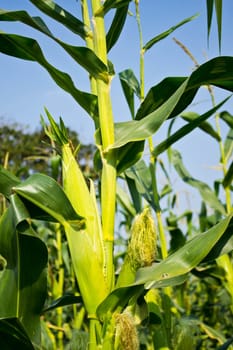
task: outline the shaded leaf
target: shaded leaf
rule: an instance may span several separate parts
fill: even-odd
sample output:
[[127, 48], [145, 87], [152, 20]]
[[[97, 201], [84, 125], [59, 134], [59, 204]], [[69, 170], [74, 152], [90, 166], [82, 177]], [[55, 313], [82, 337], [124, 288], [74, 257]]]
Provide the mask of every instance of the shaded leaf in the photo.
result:
[[187, 170], [182, 162], [182, 158], [180, 153], [176, 150], [172, 150], [172, 163], [182, 180], [187, 183], [191, 186], [196, 188], [199, 192], [204, 201], [209, 204], [209, 206], [224, 215], [226, 214], [225, 209], [215, 194], [208, 185], [192, 177]]
[[125, 21], [127, 17], [129, 4], [127, 4], [127, 5], [117, 9], [116, 10], [113, 20], [111, 24], [110, 28], [107, 33], [106, 38], [107, 51], [109, 52], [111, 49], [116, 43], [121, 33], [125, 23]]
[[233, 128], [230, 128], [229, 132], [227, 133], [226, 138], [224, 144], [224, 150], [225, 158], [226, 162], [230, 159], [233, 152]]
[[232, 185], [233, 179], [233, 161], [232, 161], [228, 169], [226, 174], [225, 175], [222, 183], [224, 188], [225, 188]]
[[18, 185], [20, 182], [19, 178], [18, 178], [10, 172], [2, 167], [0, 165], [0, 193], [2, 193], [7, 199], [12, 193], [12, 187]]
[[93, 117], [95, 117], [98, 115], [97, 108], [97, 100], [96, 96], [90, 94], [79, 90], [76, 88], [71, 78], [68, 74], [61, 71], [57, 69], [53, 66], [46, 60], [40, 47], [36, 40], [29, 38], [17, 35], [0, 33], [0, 51], [5, 54], [19, 58], [32, 61], [37, 62], [43, 67], [44, 67], [53, 79], [62, 89], [71, 94], [74, 99]]
[[219, 51], [221, 51], [221, 43], [222, 27], [222, 0], [215, 0], [215, 9], [217, 21], [218, 33], [219, 47]]
[[5, 350], [19, 349], [22, 350], [34, 350], [34, 348], [22, 325], [18, 319], [11, 317], [13, 318], [1, 319], [0, 322], [0, 336], [1, 348]]
[[82, 22], [77, 18], [60, 6], [54, 2], [50, 0], [39, 0], [41, 1], [33, 0], [28, 0], [44, 13], [55, 20], [62, 24], [67, 28], [84, 39], [89, 35], [91, 35], [91, 30]]
[[77, 304], [83, 301], [80, 295], [77, 295], [79, 296], [70, 293], [66, 293], [61, 297], [53, 301], [50, 305], [46, 306], [43, 310], [43, 313], [46, 312], [50, 311], [56, 308], [70, 305]]
[[161, 33], [150, 40], [144, 45], [143, 50], [146, 51], [148, 50], [154, 45], [158, 42], [164, 39], [168, 36], [178, 28], [187, 23], [191, 21], [197, 17], [197, 15], [193, 15], [195, 16], [189, 17], [187, 18], [178, 23], [162, 33]]
[[233, 128], [233, 115], [232, 115], [228, 112], [226, 111], [222, 111], [224, 112], [219, 113], [220, 118], [225, 121], [230, 128]]
[[138, 81], [134, 73], [130, 68], [119, 73], [119, 76], [122, 88], [128, 105], [131, 113], [132, 119], [134, 119], [134, 95], [135, 93], [138, 98], [140, 98], [140, 86]]
[[212, 21], [213, 12], [214, 0], [206, 0], [207, 12], [207, 21], [208, 37], [208, 42], [209, 40], [210, 33]]
[[[47, 295], [47, 276], [46, 272], [47, 262], [47, 250], [45, 244], [37, 237], [32, 229], [27, 225], [22, 225], [22, 221], [29, 218], [24, 216], [27, 212], [26, 208], [23, 208], [23, 214], [15, 216], [15, 211], [11, 205], [3, 215], [0, 220], [0, 253], [6, 262], [5, 268], [0, 273], [0, 299], [5, 301], [0, 304], [0, 316], [2, 319], [11, 318], [17, 318], [22, 325], [31, 341], [36, 344], [40, 345], [40, 313], [44, 305], [45, 299]], [[18, 230], [20, 227], [20, 233]], [[22, 209], [23, 203], [20, 210]], [[21, 332], [20, 326], [19, 331]]]

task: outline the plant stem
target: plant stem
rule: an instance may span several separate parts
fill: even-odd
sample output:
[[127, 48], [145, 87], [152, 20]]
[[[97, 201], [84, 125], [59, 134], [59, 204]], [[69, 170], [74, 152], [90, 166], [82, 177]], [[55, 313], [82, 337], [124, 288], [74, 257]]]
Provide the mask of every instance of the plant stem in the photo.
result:
[[[114, 222], [115, 218], [116, 186], [116, 165], [114, 153], [107, 149], [114, 143], [114, 122], [110, 94], [110, 89], [111, 79], [109, 75], [108, 83], [97, 78], [97, 90], [99, 114], [99, 122], [102, 148], [101, 152], [102, 160], [101, 192], [102, 224], [106, 263], [105, 267], [106, 279], [109, 291], [111, 291], [113, 287], [113, 278], [114, 274], [113, 261]], [[92, 21], [94, 30], [94, 49], [97, 56], [107, 65], [107, 57], [106, 38], [104, 22], [104, 14], [95, 15], [97, 11], [101, 6], [101, 0], [92, 0], [92, 10], [94, 15]]]

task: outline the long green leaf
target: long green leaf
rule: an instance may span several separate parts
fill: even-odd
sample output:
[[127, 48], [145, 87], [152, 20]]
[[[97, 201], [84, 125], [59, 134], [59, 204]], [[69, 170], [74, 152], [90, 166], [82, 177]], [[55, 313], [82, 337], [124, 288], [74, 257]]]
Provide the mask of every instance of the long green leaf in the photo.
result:
[[111, 49], [116, 43], [121, 33], [125, 23], [125, 21], [127, 17], [129, 4], [125, 4], [127, 5], [117, 9], [116, 10], [116, 11], [110, 27], [107, 33], [106, 38], [107, 51], [109, 52]]
[[[158, 91], [158, 86], [151, 89], [141, 106], [136, 117], [141, 120], [136, 120], [128, 122], [117, 123], [115, 126], [115, 142], [110, 148], [118, 148], [130, 142], [144, 140], [155, 133], [167, 118], [176, 116], [179, 113], [183, 111], [192, 100], [200, 86], [208, 84], [212, 84], [230, 91], [233, 91], [233, 57], [219, 57], [209, 61], [201, 66], [187, 78], [168, 79], [169, 84], [171, 81], [171, 86], [163, 89], [159, 95], [155, 95], [154, 90]], [[166, 86], [164, 81], [158, 85]]]
[[226, 213], [225, 209], [215, 194], [208, 185], [192, 177], [183, 164], [181, 154], [176, 150], [172, 150], [172, 163], [174, 166], [177, 172], [182, 179], [184, 181], [190, 185], [191, 186], [196, 188], [199, 192], [205, 202], [209, 204], [210, 207], [216, 210], [222, 214], [225, 215]]
[[[27, 225], [22, 225], [23, 221], [29, 219], [26, 209], [21, 202], [17, 210], [17, 217], [15, 209], [10, 205], [0, 220], [0, 254], [4, 259], [5, 263], [4, 267], [0, 273], [0, 299], [5, 302], [0, 303], [0, 319], [16, 318], [24, 329], [32, 342], [38, 345], [40, 344], [40, 314], [43, 308], [47, 293], [46, 289], [47, 285], [46, 269], [47, 263], [47, 250], [45, 244], [36, 236], [31, 228]], [[20, 334], [21, 332], [20, 327], [17, 327]], [[20, 338], [24, 339], [23, 334]], [[12, 195], [14, 198], [16, 195]]]
[[12, 187], [18, 185], [20, 182], [20, 180], [14, 175], [2, 167], [0, 165], [0, 193], [2, 193], [7, 199], [12, 193]]
[[211, 27], [212, 21], [213, 12], [214, 0], [206, 0], [207, 14], [207, 26], [208, 38], [208, 42], [209, 40]]
[[224, 188], [225, 188], [232, 185], [233, 179], [233, 162], [232, 160], [231, 164], [228, 169], [226, 174], [225, 175], [222, 183]]
[[91, 36], [91, 30], [82, 22], [77, 18], [60, 6], [54, 2], [50, 0], [39, 0], [41, 1], [33, 0], [28, 0], [44, 13], [55, 20], [62, 24], [67, 28], [76, 34], [77, 34], [85, 40], [87, 36]]
[[[206, 133], [210, 136], [214, 138], [215, 140], [220, 141], [220, 139], [221, 139], [219, 135], [212, 126], [211, 124], [205, 121], [199, 125], [199, 127], [202, 131]], [[181, 116], [183, 119], [190, 122], [194, 120], [200, 116], [197, 113], [193, 112], [183, 112]]]
[[98, 309], [98, 313], [99, 317], [103, 318], [110, 312], [112, 312], [117, 309], [123, 309], [129, 300], [134, 296], [138, 296], [143, 294], [143, 284], [146, 289], [163, 287], [171, 285], [176, 285], [184, 282], [187, 277], [187, 274], [202, 261], [215, 246], [224, 234], [225, 232], [232, 223], [232, 214], [207, 231], [197, 235], [189, 241], [181, 248], [160, 263], [152, 265], [152, 266], [139, 269], [136, 276], [136, 280], [134, 284], [114, 290], [100, 305]]
[[220, 52], [221, 50], [221, 44], [222, 28], [222, 0], [215, 0], [215, 9], [217, 21], [218, 33], [219, 49]]
[[19, 349], [22, 350], [34, 350], [34, 348], [29, 338], [17, 317], [15, 318], [11, 317], [13, 318], [1, 319], [0, 322], [0, 336], [1, 348], [5, 350]]
[[140, 97], [140, 86], [138, 81], [134, 73], [131, 69], [127, 69], [119, 73], [119, 76], [123, 91], [128, 105], [131, 113], [132, 119], [134, 119], [134, 93], [139, 99]]
[[0, 20], [7, 21], [19, 21], [41, 32], [49, 37], [62, 47], [72, 58], [91, 74], [95, 78], [103, 79], [104, 81], [108, 80], [107, 66], [95, 55], [93, 51], [86, 47], [80, 47], [69, 45], [61, 40], [54, 36], [48, 28], [44, 21], [39, 17], [32, 17], [25, 11], [10, 11], [0, 10]]
[[215, 113], [217, 109], [221, 107], [228, 99], [229, 98], [227, 98], [216, 106], [201, 116], [197, 117], [199, 115], [195, 114], [196, 118], [186, 125], [182, 127], [176, 132], [167, 138], [154, 148], [153, 153], [154, 156], [156, 157], [160, 154], [166, 150], [172, 145], [179, 140], [182, 139], [196, 128], [201, 126], [203, 122]]
[[33, 174], [26, 180], [20, 184], [11, 189], [21, 197], [32, 203], [54, 218], [64, 226], [68, 223], [76, 228], [82, 228], [84, 225], [84, 221], [82, 217], [75, 212], [71, 204], [66, 195], [56, 181], [50, 177], [42, 174]]
[[144, 45], [143, 50], [146, 51], [148, 50], [154, 45], [158, 42], [164, 39], [172, 33], [178, 28], [187, 23], [191, 21], [197, 17], [197, 15], [193, 15], [195, 16], [189, 17], [183, 20], [177, 24], [173, 26], [167, 30], [154, 37], [150, 40]]
[[215, 245], [227, 229], [231, 222], [233, 214], [227, 217], [207, 231], [199, 234], [189, 241], [182, 247], [174, 253], [160, 263], [146, 268], [141, 268], [137, 273], [135, 284], [145, 284], [145, 289], [153, 288], [156, 284], [157, 288], [159, 285], [159, 281], [168, 280], [173, 277], [180, 275], [184, 275], [190, 271], [202, 261], [209, 252]]
[[36, 40], [29, 38], [17, 35], [10, 34], [0, 33], [0, 51], [5, 54], [19, 58], [36, 62], [46, 69], [55, 82], [64, 90], [70, 94], [93, 118], [98, 115], [97, 108], [97, 100], [96, 96], [90, 94], [79, 90], [76, 88], [71, 78], [68, 74], [63, 72], [59, 70], [53, 66], [46, 60], [40, 47]]

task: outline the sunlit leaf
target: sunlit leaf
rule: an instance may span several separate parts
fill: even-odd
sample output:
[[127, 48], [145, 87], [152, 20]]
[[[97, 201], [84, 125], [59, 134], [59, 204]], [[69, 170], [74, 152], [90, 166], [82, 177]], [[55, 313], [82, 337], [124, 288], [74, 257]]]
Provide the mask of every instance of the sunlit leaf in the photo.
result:
[[62, 89], [71, 94], [74, 99], [93, 117], [98, 116], [97, 109], [97, 100], [96, 96], [90, 94], [79, 90], [76, 88], [71, 78], [68, 74], [63, 72], [59, 70], [53, 66], [46, 60], [40, 47], [38, 43], [34, 39], [12, 34], [8, 34], [0, 33], [0, 51], [5, 54], [19, 58], [31, 61], [37, 62], [43, 67], [44, 67], [53, 79]]
[[82, 22], [77, 18], [60, 6], [56, 3], [51, 0], [39, 0], [41, 1], [34, 0], [30, 0], [31, 4], [32, 3], [39, 9], [47, 15], [62, 24], [67, 28], [84, 39], [88, 36], [86, 35], [91, 35], [91, 30]]
[[92, 75], [96, 78], [102, 79], [107, 82], [108, 80], [107, 66], [95, 55], [93, 51], [86, 47], [81, 47], [70, 45], [62, 41], [53, 35], [46, 25], [44, 21], [39, 17], [32, 17], [25, 11], [0, 11], [0, 20], [9, 21], [19, 21], [30, 26], [35, 29], [43, 33], [49, 37], [53, 40], [59, 45], [78, 63]]
[[182, 247], [166, 259], [161, 262], [150, 267], [142, 268], [137, 272], [136, 281], [135, 283], [138, 284], [145, 283], [145, 288], [153, 288], [155, 284], [166, 279], [170, 280], [169, 279], [176, 276], [183, 275], [187, 273], [200, 263], [219, 240], [226, 230], [230, 224], [232, 219], [232, 214], [207, 231], [199, 234], [190, 240]]
[[106, 0], [100, 7], [96, 12], [94, 15], [97, 16], [105, 14], [110, 10], [114, 8], [121, 8], [126, 6], [133, 0]]
[[187, 18], [178, 23], [162, 33], [161, 33], [153, 38], [144, 45], [143, 50], [146, 51], [148, 50], [154, 45], [158, 42], [164, 39], [172, 33], [178, 28], [187, 23], [191, 21], [197, 17], [197, 15], [193, 15], [195, 16], [189, 17]]

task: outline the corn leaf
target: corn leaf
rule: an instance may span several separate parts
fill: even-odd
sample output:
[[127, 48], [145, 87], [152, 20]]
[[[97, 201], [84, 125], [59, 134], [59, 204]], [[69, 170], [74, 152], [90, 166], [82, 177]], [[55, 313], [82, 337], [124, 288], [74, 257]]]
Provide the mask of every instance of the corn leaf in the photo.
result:
[[[164, 260], [149, 267], [141, 268], [138, 271], [136, 275], [136, 279], [134, 284], [116, 289], [108, 296], [98, 308], [97, 313], [102, 320], [110, 312], [112, 312], [117, 309], [123, 309], [131, 298], [142, 295], [144, 289], [159, 288], [168, 286], [172, 286], [183, 283], [187, 277], [187, 274], [203, 260], [211, 252], [216, 251], [210, 258], [215, 258], [225, 251], [222, 250], [218, 251], [218, 242], [227, 230], [227, 239], [231, 239], [231, 235], [228, 233], [232, 231], [233, 218], [233, 213], [207, 231], [197, 235], [174, 253]], [[228, 243], [225, 238], [224, 244]]]
[[35, 349], [32, 344], [28, 336], [20, 322], [17, 318], [11, 317], [13, 318], [1, 319], [0, 322], [0, 331], [1, 345], [2, 349], [7, 350], [17, 349], [24, 350], [33, 350]]
[[207, 231], [199, 234], [189, 241], [182, 247], [174, 253], [160, 263], [154, 265], [150, 267], [144, 268], [139, 269], [137, 273], [135, 284], [145, 284], [146, 289], [154, 288], [154, 286], [159, 287], [159, 282], [179, 275], [183, 275], [189, 272], [203, 260], [219, 240], [226, 230], [227, 230], [228, 226], [232, 224], [232, 218], [233, 214], [231, 214], [216, 225]]
[[224, 206], [221, 203], [214, 192], [211, 189], [208, 185], [192, 177], [190, 173], [187, 170], [182, 162], [182, 158], [180, 153], [176, 150], [172, 150], [172, 163], [176, 170], [178, 174], [182, 179], [184, 181], [190, 185], [191, 186], [196, 188], [199, 192], [204, 201], [209, 204], [210, 207], [216, 210], [220, 213], [224, 215], [226, 214]]
[[[42, 311], [47, 293], [47, 276], [46, 272], [47, 260], [47, 250], [45, 245], [35, 234], [28, 224], [24, 224], [25, 220], [30, 219], [27, 210], [19, 199], [12, 202], [20, 204], [16, 209], [11, 204], [0, 219], [0, 255], [5, 263], [0, 273], [0, 297], [3, 302], [0, 303], [0, 317], [3, 321], [0, 326], [0, 333], [6, 333], [1, 340], [10, 338], [9, 331], [11, 327], [15, 328], [15, 332], [11, 336], [10, 344], [16, 338], [20, 342], [25, 344], [25, 349], [31, 349], [27, 336], [34, 343], [39, 347], [40, 341], [40, 312]], [[4, 323], [4, 319], [11, 319], [16, 318], [18, 323], [9, 321]], [[27, 335], [22, 333], [22, 327]], [[17, 197], [15, 194], [10, 197]], [[8, 328], [3, 329], [3, 326]]]
[[41, 0], [39, 1], [35, 0], [31, 0], [29, 1], [37, 7], [37, 8], [50, 17], [62, 24], [67, 28], [85, 40], [85, 39], [89, 34], [90, 36], [90, 29], [82, 22], [77, 18], [60, 6], [56, 3], [50, 0]]
[[[214, 138], [215, 140], [220, 141], [220, 137], [211, 124], [205, 121], [204, 121], [199, 125], [199, 129], [200, 129], [204, 132], [205, 132], [210, 136]], [[200, 116], [197, 113], [193, 112], [183, 112], [181, 116], [183, 119], [190, 122], [194, 120]]]
[[220, 118], [225, 121], [226, 124], [231, 128], [233, 128], [233, 114], [232, 116], [229, 112], [225, 111], [222, 111], [224, 112], [219, 113]]
[[182, 139], [196, 128], [198, 127], [202, 128], [204, 127], [205, 131], [206, 131], [212, 135], [212, 131], [214, 132], [214, 136], [219, 140], [219, 137], [217, 133], [213, 130], [209, 124], [204, 124], [204, 126], [203, 126], [203, 122], [215, 113], [217, 109], [221, 107], [228, 99], [229, 98], [227, 98], [216, 106], [204, 114], [200, 116], [199, 115], [195, 113], [190, 115], [190, 113], [186, 114], [187, 115], [192, 118], [190, 122], [186, 125], [182, 127], [177, 131], [173, 134], [160, 143], [159, 145], [155, 147], [153, 151], [153, 155], [156, 157], [160, 154], [166, 150], [172, 145], [179, 140]]
[[11, 192], [12, 187], [17, 185], [20, 184], [20, 180], [14, 175], [2, 167], [0, 165], [0, 193], [2, 193], [7, 199], [12, 194], [12, 190]]
[[93, 51], [86, 47], [79, 47], [70, 45], [53, 36], [53, 35], [46, 25], [44, 21], [39, 17], [32, 17], [25, 11], [6, 11], [0, 10], [0, 20], [7, 21], [19, 21], [41, 32], [49, 37], [62, 47], [72, 58], [92, 75], [96, 78], [102, 79], [106, 82], [108, 79], [107, 66], [95, 55]]
[[215, 0], [215, 9], [217, 21], [218, 33], [219, 47], [219, 51], [221, 51], [221, 43], [222, 27], [222, 0]]
[[134, 73], [130, 68], [119, 73], [119, 76], [122, 88], [128, 105], [131, 113], [132, 118], [133, 120], [135, 115], [134, 102], [134, 93], [139, 99], [140, 97], [140, 86], [138, 81]]
[[82, 107], [93, 117], [97, 116], [97, 100], [96, 96], [90, 94], [79, 90], [76, 88], [71, 78], [68, 74], [61, 71], [57, 69], [53, 66], [46, 60], [40, 47], [36, 40], [29, 38], [17, 35], [0, 33], [0, 51], [5, 54], [19, 58], [39, 63], [43, 67], [44, 67], [56, 83], [60, 87], [71, 95], [80, 105]]
[[208, 42], [209, 40], [211, 27], [213, 14], [214, 2], [214, 0], [206, 0], [207, 14], [207, 20]]
[[39, 208], [46, 213], [47, 213], [63, 225], [69, 224], [76, 228], [82, 228], [84, 225], [84, 221], [82, 217], [76, 213], [67, 197], [60, 186], [58, 185], [56, 181], [48, 176], [41, 174], [32, 174], [28, 179], [12, 188], [12, 191], [16, 193], [23, 199], [25, 199], [30, 203]]
[[116, 43], [121, 33], [125, 23], [127, 17], [129, 4], [125, 4], [127, 5], [117, 9], [116, 10], [116, 11], [110, 27], [107, 33], [106, 38], [107, 51], [109, 52], [111, 49]]
[[[139, 110], [139, 118], [137, 113], [136, 119], [141, 119], [127, 122], [116, 123], [115, 128], [115, 142], [110, 148], [118, 148], [130, 142], [144, 140], [155, 133], [167, 118], [173, 117], [184, 110], [194, 97], [199, 87], [206, 84], [212, 84], [227, 90], [233, 91], [233, 57], [219, 57], [209, 61], [201, 66], [187, 78], [168, 79], [167, 82], [172, 82], [171, 86], [160, 90], [165, 91], [165, 93], [161, 92], [158, 96], [154, 94], [153, 88], [148, 94], [141, 106]], [[166, 86], [164, 81], [158, 85], [161, 85]], [[154, 89], [158, 92], [158, 86]]]
[[233, 161], [232, 161], [225, 175], [222, 183], [224, 188], [225, 188], [232, 185], [233, 179]]
[[70, 293], [66, 293], [61, 297], [55, 300], [48, 306], [47, 306], [43, 309], [43, 313], [50, 311], [56, 308], [70, 305], [77, 304], [82, 302], [82, 299], [80, 295], [75, 295]]
[[106, 0], [100, 8], [96, 11], [95, 16], [104, 15], [110, 10], [114, 8], [120, 8], [125, 7], [132, 1], [130, 0]]
[[144, 45], [143, 50], [146, 51], [148, 50], [158, 42], [164, 39], [172, 33], [178, 28], [187, 23], [191, 21], [197, 17], [197, 15], [193, 15], [195, 16], [189, 17], [183, 20], [177, 24], [173, 26], [167, 30], [154, 37], [150, 40]]
[[226, 161], [228, 161], [230, 159], [233, 152], [233, 128], [230, 128], [229, 132], [227, 133], [226, 138], [224, 144], [224, 152]]

